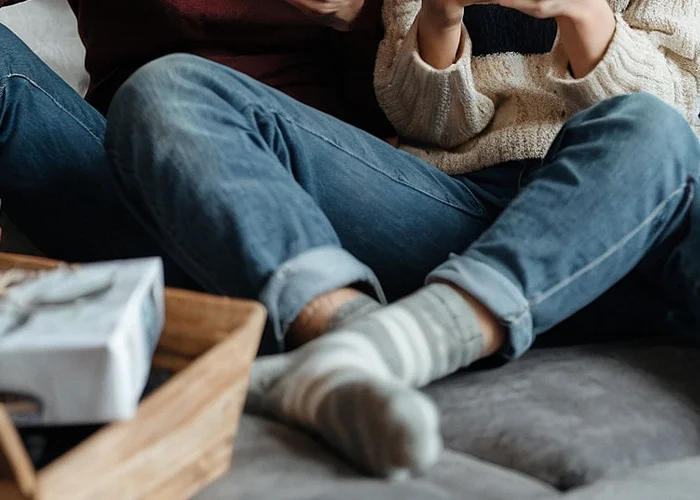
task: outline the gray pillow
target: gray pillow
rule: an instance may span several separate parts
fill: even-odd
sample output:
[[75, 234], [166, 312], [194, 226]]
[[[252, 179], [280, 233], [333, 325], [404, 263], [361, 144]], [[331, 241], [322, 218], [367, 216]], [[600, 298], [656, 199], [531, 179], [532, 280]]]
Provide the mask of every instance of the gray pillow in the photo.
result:
[[475, 373], [461, 373], [429, 388], [428, 392], [438, 403], [443, 413], [443, 430], [448, 448], [490, 462], [517, 470], [564, 489], [592, 482], [604, 477], [614, 477], [635, 468], [700, 454], [700, 386], [697, 382], [700, 363], [700, 351], [692, 348], [656, 345], [615, 345], [535, 350], [523, 359], [494, 370]]
[[460, 454], [449, 452], [444, 453], [439, 464], [424, 477], [405, 482], [395, 483], [364, 477], [351, 468], [333, 452], [306, 434], [280, 424], [255, 417], [243, 415], [235, 447], [234, 466], [228, 474], [197, 496], [197, 500], [315, 500], [356, 500], [361, 498], [388, 500], [443, 500], [447, 499], [490, 500], [530, 500], [550, 498], [557, 492], [549, 486], [522, 475]]

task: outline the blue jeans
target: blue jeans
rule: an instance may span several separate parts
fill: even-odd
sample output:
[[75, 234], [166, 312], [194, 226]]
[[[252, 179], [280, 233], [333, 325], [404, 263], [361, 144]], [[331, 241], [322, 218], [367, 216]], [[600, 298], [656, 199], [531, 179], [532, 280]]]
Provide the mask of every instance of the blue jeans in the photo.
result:
[[141, 68], [119, 91], [108, 114], [107, 148], [125, 199], [140, 219], [183, 268], [209, 291], [260, 299], [270, 311], [270, 324], [264, 351], [283, 348], [285, 330], [304, 306], [317, 295], [344, 286], [364, 287], [380, 298], [397, 298], [437, 279], [456, 283], [485, 303], [511, 332], [506, 356], [520, 356], [539, 334], [562, 322], [629, 277], [658, 294], [657, 311], [678, 330], [700, 333], [700, 205], [695, 188], [700, 166], [700, 143], [681, 115], [649, 94], [612, 98], [572, 118], [561, 131], [545, 160], [495, 167], [471, 176], [450, 177], [418, 159], [230, 69], [194, 56], [170, 55]]
[[[76, 262], [158, 255], [162, 255], [158, 244], [128, 211], [119, 198], [104, 147], [105, 119], [41, 61], [36, 55], [7, 28], [0, 24], [0, 194], [4, 209], [20, 230], [28, 236], [37, 247], [50, 257]], [[193, 283], [166, 257], [166, 273], [170, 284], [189, 285]]]

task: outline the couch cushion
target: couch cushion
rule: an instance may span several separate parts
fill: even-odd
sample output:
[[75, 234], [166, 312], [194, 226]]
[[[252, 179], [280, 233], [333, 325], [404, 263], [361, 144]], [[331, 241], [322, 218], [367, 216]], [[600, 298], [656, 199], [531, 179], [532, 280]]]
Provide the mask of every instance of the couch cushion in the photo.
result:
[[689, 347], [635, 344], [534, 350], [523, 359], [494, 370], [475, 373], [461, 373], [429, 388], [428, 393], [438, 402], [443, 414], [443, 432], [448, 448], [525, 473], [563, 489], [592, 482], [605, 476], [617, 476], [634, 468], [700, 454], [700, 386], [697, 382], [700, 351]]
[[563, 496], [558, 500], [697, 500], [700, 496], [700, 458], [696, 457], [637, 470], [622, 478], [603, 480], [589, 486], [577, 489]]
[[[564, 498], [575, 500], [637, 500], [657, 498], [686, 499], [694, 490], [700, 460], [636, 470], [636, 468], [700, 454], [700, 388], [696, 382], [700, 351], [691, 347], [637, 343], [622, 345], [591, 346], [534, 350], [521, 360], [491, 371], [460, 373], [429, 388], [427, 392], [437, 401], [443, 413], [443, 433], [449, 449], [426, 477], [399, 484], [390, 484], [361, 477], [336, 455], [305, 433], [262, 419], [245, 416], [240, 428], [233, 471], [197, 497], [204, 500], [227, 499], [234, 490], [237, 498], [333, 499], [377, 498], [402, 500], [444, 498], [508, 500], [533, 498], [548, 499], [559, 498], [562, 490], [572, 489]], [[657, 496], [641, 496], [647, 486]]]
[[228, 500], [232, 498], [239, 500], [313, 500], [354, 500], [362, 498], [388, 500], [431, 500], [436, 499], [503, 500], [524, 500], [549, 497], [556, 492], [549, 486], [514, 472], [456, 453], [446, 452], [437, 466], [425, 477], [400, 483], [393, 483], [365, 478], [352, 469], [327, 448], [305, 434], [288, 427], [259, 418], [243, 415], [235, 448], [234, 466], [230, 473], [196, 497], [200, 500]]
[[4, 24], [27, 43], [46, 63], [74, 88], [83, 95], [87, 89], [89, 79], [84, 68], [85, 51], [78, 36], [76, 20], [65, 0], [33, 0], [13, 6], [0, 9], [0, 23]]

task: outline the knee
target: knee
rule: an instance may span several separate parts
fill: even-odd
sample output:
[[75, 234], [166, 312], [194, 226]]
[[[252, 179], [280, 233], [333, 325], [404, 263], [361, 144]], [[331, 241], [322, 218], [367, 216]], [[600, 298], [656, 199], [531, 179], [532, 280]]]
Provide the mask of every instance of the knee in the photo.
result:
[[632, 94], [608, 99], [578, 114], [565, 125], [550, 151], [550, 159], [560, 154], [564, 148], [570, 153], [562, 156], [560, 173], [570, 182], [581, 183], [600, 195], [626, 199], [647, 200], [658, 203], [686, 190], [700, 173], [700, 143], [691, 126], [681, 113], [657, 98], [647, 94]]
[[697, 177], [700, 166], [700, 141], [685, 117], [676, 109], [653, 95], [646, 93], [639, 93], [620, 96], [612, 98], [602, 104], [605, 113], [611, 120], [611, 134], [620, 133], [620, 146], [638, 159], [637, 166], [654, 169], [657, 176], [663, 170], [677, 169], [678, 173]]
[[119, 96], [130, 97], [156, 94], [157, 97], [166, 98], [174, 91], [179, 89], [199, 74], [206, 70], [206, 66], [211, 63], [207, 60], [194, 55], [177, 53], [161, 57], [146, 64], [134, 72], [121, 87], [115, 95], [115, 100], [119, 100]]
[[184, 135], [193, 130], [194, 124], [206, 125], [206, 119], [216, 116], [224, 110], [227, 117], [233, 117], [237, 109], [242, 109], [249, 98], [243, 90], [247, 77], [218, 64], [196, 56], [185, 54], [173, 54], [158, 59], [147, 64], [135, 72], [120, 88], [114, 96], [107, 114], [107, 149], [120, 148], [120, 144], [127, 147], [134, 138], [148, 139], [152, 145], [182, 140]]
[[176, 108], [180, 97], [186, 98], [190, 75], [195, 72], [200, 61], [196, 56], [175, 54], [158, 59], [147, 64], [136, 71], [125, 81], [115, 94], [112, 100], [107, 114], [108, 122], [114, 125], [112, 131], [121, 131], [137, 129], [141, 132], [146, 132], [160, 121], [168, 119], [168, 115]]
[[692, 132], [689, 124], [683, 115], [672, 106], [652, 94], [642, 92], [640, 93], [622, 95], [610, 98], [601, 104], [611, 114], [619, 115], [628, 119], [633, 124], [636, 135], [651, 134], [655, 138], [666, 132], [670, 136]]
[[614, 161], [605, 164], [606, 174], [614, 178], [609, 180], [630, 187], [655, 186], [663, 185], [669, 189], [676, 189], [690, 178], [697, 178], [700, 173], [700, 141], [684, 116], [674, 108], [656, 97], [645, 93], [613, 97], [589, 109], [577, 117], [585, 141], [604, 142], [604, 149], [611, 153], [608, 157]]
[[110, 106], [107, 117], [117, 121], [127, 119], [129, 124], [138, 123], [143, 120], [161, 119], [162, 115], [172, 113], [173, 109], [183, 111], [191, 105], [197, 107], [208, 104], [215, 104], [220, 108], [224, 105], [235, 108], [238, 103], [248, 98], [244, 89], [250, 78], [222, 65], [197, 56], [186, 54], [173, 54], [156, 59], [137, 70], [117, 91]]
[[133, 157], [148, 148], [170, 147], [177, 139], [178, 130], [185, 126], [189, 116], [187, 102], [197, 100], [197, 92], [193, 80], [204, 60], [194, 56], [175, 54], [158, 59], [145, 65], [130, 76], [114, 95], [107, 114], [107, 127], [105, 139], [105, 146], [116, 167], [125, 166], [129, 169], [134, 169], [138, 164]]

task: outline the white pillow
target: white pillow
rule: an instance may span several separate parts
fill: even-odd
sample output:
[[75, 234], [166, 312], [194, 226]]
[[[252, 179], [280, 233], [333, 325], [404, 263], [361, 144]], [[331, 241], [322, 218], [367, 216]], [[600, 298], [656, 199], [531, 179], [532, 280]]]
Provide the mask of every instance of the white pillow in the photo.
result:
[[83, 96], [86, 92], [89, 79], [84, 67], [85, 50], [78, 36], [76, 20], [66, 0], [30, 0], [20, 4], [0, 9], [0, 23], [4, 24], [20, 37], [43, 60], [76, 90]]

